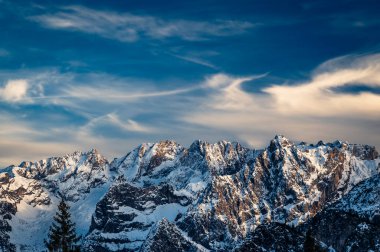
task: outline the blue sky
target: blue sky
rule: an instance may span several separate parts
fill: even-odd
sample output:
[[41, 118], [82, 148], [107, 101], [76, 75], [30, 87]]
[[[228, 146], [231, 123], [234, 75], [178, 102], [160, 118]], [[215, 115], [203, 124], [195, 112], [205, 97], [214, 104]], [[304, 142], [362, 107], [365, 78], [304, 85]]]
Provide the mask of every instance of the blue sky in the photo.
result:
[[11, 1], [1, 0], [0, 5], [0, 156], [0, 165], [4, 166], [27, 159], [35, 160], [78, 150], [97, 148], [108, 157], [116, 157], [124, 154], [142, 142], [152, 142], [171, 138], [187, 146], [196, 138], [213, 142], [223, 139], [241, 142], [247, 146], [262, 148], [276, 134], [283, 134], [294, 141], [343, 140], [380, 146], [380, 19], [378, 15], [380, 7], [379, 1], [138, 1]]

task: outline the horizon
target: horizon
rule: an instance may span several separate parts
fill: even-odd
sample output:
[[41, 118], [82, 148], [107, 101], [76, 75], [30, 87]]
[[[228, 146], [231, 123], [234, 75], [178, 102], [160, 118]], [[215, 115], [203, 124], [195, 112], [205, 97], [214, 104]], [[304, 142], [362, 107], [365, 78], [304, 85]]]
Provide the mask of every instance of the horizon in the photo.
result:
[[121, 157], [143, 142], [157, 142], [161, 139], [171, 139], [187, 147], [197, 138], [213, 143], [221, 139], [239, 143], [250, 148], [264, 148], [275, 135], [283, 135], [292, 141], [316, 143], [320, 140], [331, 142], [338, 140], [380, 147], [380, 21], [377, 14], [380, 4], [375, 1], [298, 1], [292, 4], [275, 1], [201, 1], [161, 3], [149, 1], [130, 2], [110, 1], [80, 1], [74, 4], [70, 1], [41, 1], [37, 2], [0, 0], [0, 32], [2, 39], [0, 45], [0, 169], [27, 160], [35, 161], [54, 156], [61, 156], [76, 150], [98, 149], [107, 158]]

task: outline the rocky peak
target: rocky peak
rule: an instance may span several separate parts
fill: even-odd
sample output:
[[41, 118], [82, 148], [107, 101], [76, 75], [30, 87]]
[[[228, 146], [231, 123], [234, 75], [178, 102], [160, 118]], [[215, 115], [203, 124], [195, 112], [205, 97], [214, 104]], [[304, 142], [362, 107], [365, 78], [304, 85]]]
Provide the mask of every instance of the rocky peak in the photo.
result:
[[145, 176], [150, 176], [158, 170], [160, 166], [168, 165], [176, 160], [178, 156], [180, 156], [185, 149], [176, 142], [167, 140], [168, 141], [161, 141], [157, 143], [153, 144], [149, 143], [145, 143], [141, 145], [137, 148], [132, 151], [125, 156], [114, 160], [111, 164], [111, 170], [116, 171], [119, 175], [123, 175], [128, 181], [136, 181]]
[[96, 154], [94, 155], [99, 154], [101, 153], [97, 150], [99, 149], [93, 148], [87, 153]]
[[211, 144], [205, 141], [199, 140], [195, 140], [190, 146], [188, 150], [190, 152], [197, 152], [201, 154], [203, 156], [211, 155], [216, 152], [218, 152], [222, 154], [229, 152], [233, 150], [237, 150], [241, 151], [243, 148], [239, 143], [235, 142], [232, 143], [228, 141], [224, 140], [219, 141], [215, 144]]
[[255, 150], [250, 150], [241, 146], [239, 143], [233, 142], [233, 143], [226, 141], [220, 141], [214, 144], [210, 144], [210, 143], [198, 140], [193, 142], [187, 152], [192, 162], [195, 160], [200, 160], [197, 162], [202, 162], [205, 168], [210, 171], [212, 175], [224, 175], [236, 173], [241, 167], [241, 165], [246, 160], [255, 156]]
[[158, 143], [154, 144], [148, 157], [150, 160], [145, 172], [148, 173], [154, 169], [156, 167], [160, 166], [163, 162], [171, 160], [173, 160], [182, 152], [184, 148], [175, 142], [174, 141], [170, 141], [166, 140], [168, 141], [161, 141]]
[[65, 155], [61, 157], [53, 157], [35, 162], [25, 161], [20, 164], [19, 167], [24, 169], [17, 169], [18, 174], [26, 178], [32, 179], [31, 178], [40, 180], [46, 178], [47, 176], [63, 172], [67, 174], [72, 174], [82, 172], [89, 172], [85, 169], [91, 166], [91, 170], [101, 169], [102, 165], [103, 166], [109, 165], [107, 159], [99, 153], [96, 149], [93, 149], [88, 152], [84, 152], [76, 151], [70, 154]]
[[325, 142], [321, 140], [317, 142], [319, 143], [316, 144], [317, 147], [327, 145], [324, 143]]
[[188, 150], [191, 153], [198, 153], [202, 156], [206, 155], [205, 154], [205, 147], [209, 145], [210, 144], [206, 142], [201, 140], [195, 140], [190, 146]]
[[374, 146], [364, 145], [360, 145], [354, 144], [352, 148], [353, 153], [355, 156], [360, 158], [364, 160], [373, 160], [379, 158], [379, 154], [375, 147]]
[[275, 152], [273, 151], [279, 150], [287, 146], [292, 145], [292, 141], [291, 143], [288, 139], [281, 135], [276, 135], [270, 142], [268, 149], [271, 152]]
[[50, 197], [40, 188], [44, 188], [56, 195], [61, 195], [65, 197], [69, 200], [76, 201], [89, 192], [91, 188], [97, 187], [108, 182], [110, 175], [109, 164], [106, 158], [99, 153], [95, 148], [87, 152], [76, 151], [70, 154], [65, 155], [61, 157], [53, 157], [35, 162], [26, 161], [21, 163], [19, 167], [13, 167], [11, 173], [20, 177], [13, 180], [18, 181], [24, 180], [22, 183], [14, 183], [10, 181], [14, 187], [12, 191], [18, 195], [18, 202], [24, 198], [28, 204], [34, 204], [28, 195], [33, 194], [42, 195], [37, 197], [40, 200], [35, 204], [50, 204]]

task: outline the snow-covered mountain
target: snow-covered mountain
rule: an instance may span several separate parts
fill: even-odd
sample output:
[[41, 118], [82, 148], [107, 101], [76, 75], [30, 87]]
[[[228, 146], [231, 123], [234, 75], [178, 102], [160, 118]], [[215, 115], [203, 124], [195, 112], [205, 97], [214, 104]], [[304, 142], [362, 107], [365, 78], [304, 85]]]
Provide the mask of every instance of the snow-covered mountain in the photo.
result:
[[[43, 251], [43, 243], [60, 197], [65, 197], [72, 207], [72, 213], [78, 232], [84, 236], [82, 243], [84, 251], [230, 251], [236, 249], [240, 251], [303, 251], [306, 230], [312, 229], [312, 234], [325, 249], [340, 251], [364, 243], [370, 249], [380, 248], [380, 212], [379, 208], [380, 190], [380, 158], [374, 147], [338, 141], [331, 143], [320, 142], [314, 145], [303, 143], [296, 144], [281, 136], [276, 136], [264, 150], [257, 150], [246, 148], [237, 143], [223, 141], [213, 144], [197, 140], [188, 149], [172, 141], [164, 141], [153, 144], [143, 144], [122, 157], [109, 162], [95, 150], [84, 153], [80, 152], [36, 162], [24, 162], [19, 165], [6, 168], [0, 174], [0, 247], [5, 251]], [[344, 221], [350, 221], [354, 223], [349, 231], [338, 226]], [[360, 234], [368, 228], [371, 240], [367, 242]], [[284, 247], [281, 239], [289, 240], [288, 247]], [[336, 226], [335, 235], [327, 235]]]

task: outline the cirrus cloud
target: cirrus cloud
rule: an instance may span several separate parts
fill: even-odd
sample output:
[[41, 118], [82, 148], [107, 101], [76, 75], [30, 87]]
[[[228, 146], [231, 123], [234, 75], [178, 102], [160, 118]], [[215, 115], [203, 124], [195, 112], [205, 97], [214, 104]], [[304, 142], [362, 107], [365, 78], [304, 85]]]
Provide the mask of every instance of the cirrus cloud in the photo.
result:
[[134, 42], [143, 36], [153, 39], [162, 39], [176, 37], [184, 40], [193, 41], [206, 39], [211, 36], [229, 36], [242, 34], [256, 25], [249, 22], [230, 20], [217, 20], [212, 22], [185, 20], [164, 20], [158, 17], [143, 15], [136, 15], [129, 13], [120, 13], [108, 11], [101, 11], [81, 6], [63, 6], [60, 11], [53, 14], [46, 14], [29, 17], [30, 20], [37, 22], [46, 27], [54, 29], [80, 31], [85, 33], [94, 34], [105, 38], [118, 40], [122, 42]]

